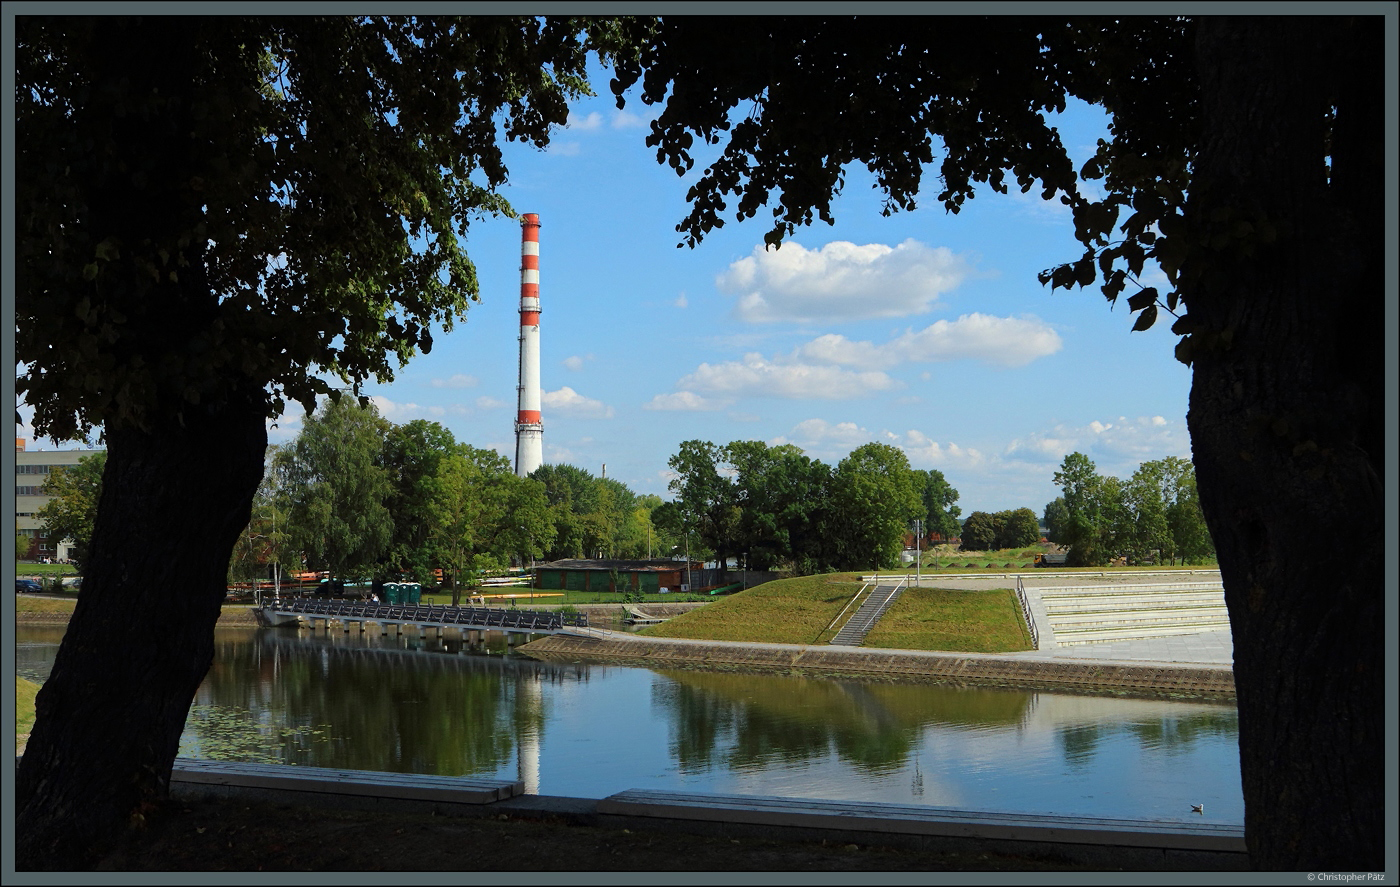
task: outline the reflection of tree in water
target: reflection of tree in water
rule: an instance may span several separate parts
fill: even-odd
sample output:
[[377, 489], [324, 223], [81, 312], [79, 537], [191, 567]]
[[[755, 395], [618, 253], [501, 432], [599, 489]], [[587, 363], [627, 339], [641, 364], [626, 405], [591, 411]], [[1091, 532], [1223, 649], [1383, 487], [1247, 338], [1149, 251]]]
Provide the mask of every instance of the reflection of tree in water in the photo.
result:
[[719, 766], [738, 770], [755, 768], [770, 762], [802, 763], [834, 753], [859, 770], [879, 774], [905, 766], [926, 725], [1021, 724], [1030, 695], [1026, 693], [919, 685], [874, 684], [790, 676], [678, 671], [663, 673], [670, 681], [653, 685], [653, 702], [672, 711], [672, 752], [683, 771], [696, 772]]
[[1067, 764], [1074, 769], [1082, 769], [1090, 764], [1105, 730], [1097, 724], [1087, 724], [1085, 725], [1067, 725], [1057, 731], [1057, 739], [1061, 746]]
[[1136, 740], [1142, 749], [1153, 752], [1164, 752], [1170, 755], [1186, 754], [1201, 740], [1222, 738], [1238, 742], [1238, 715], [1234, 708], [1221, 707], [1217, 710], [1199, 711], [1182, 715], [1167, 715], [1157, 718], [1141, 718], [1112, 726], [1091, 722], [1061, 725], [1055, 732], [1065, 760], [1072, 768], [1081, 769], [1090, 765], [1102, 741], [1116, 735], [1126, 734]]
[[225, 712], [217, 716], [192, 717], [189, 723], [207, 754], [233, 755], [258, 751], [246, 733], [240, 741], [227, 713], [247, 712], [282, 763], [370, 770], [461, 775], [493, 773], [513, 757], [517, 734], [530, 731], [538, 739], [546, 717], [540, 693], [518, 692], [521, 680], [564, 680], [572, 676], [572, 669], [491, 657], [461, 656], [401, 649], [399, 641], [264, 631], [250, 644], [246, 636], [220, 641], [214, 664], [196, 699], [196, 705]]
[[1129, 723], [1126, 728], [1147, 748], [1162, 750], [1169, 754], [1179, 754], [1188, 751], [1193, 744], [1204, 738], [1226, 737], [1238, 742], [1238, 713], [1232, 709], [1216, 712], [1207, 712], [1185, 717], [1167, 717], [1156, 720]]

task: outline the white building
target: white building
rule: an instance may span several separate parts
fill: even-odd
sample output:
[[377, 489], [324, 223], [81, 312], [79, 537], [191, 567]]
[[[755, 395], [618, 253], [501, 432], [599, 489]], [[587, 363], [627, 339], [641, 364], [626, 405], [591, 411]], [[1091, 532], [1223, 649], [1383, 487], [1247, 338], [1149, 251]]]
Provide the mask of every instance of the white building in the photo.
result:
[[16, 447], [16, 532], [31, 539], [29, 551], [17, 550], [17, 559], [22, 560], [68, 560], [71, 556], [71, 540], [50, 540], [45, 533], [43, 525], [37, 518], [37, 513], [51, 498], [41, 494], [41, 487], [52, 470], [75, 466], [83, 459], [103, 451], [97, 450], [27, 450], [25, 438], [17, 438]]

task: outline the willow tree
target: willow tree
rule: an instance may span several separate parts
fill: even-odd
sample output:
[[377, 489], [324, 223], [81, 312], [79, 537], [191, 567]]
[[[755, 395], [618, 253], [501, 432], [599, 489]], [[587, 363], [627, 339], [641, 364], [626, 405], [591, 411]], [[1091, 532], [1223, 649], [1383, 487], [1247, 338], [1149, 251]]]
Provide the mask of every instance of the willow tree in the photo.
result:
[[[1247, 843], [1255, 866], [1293, 870], [1384, 869], [1383, 401], [1384, 389], [1384, 37], [1388, 21], [1376, 17], [1029, 18], [667, 18], [646, 35], [642, 53], [622, 60], [612, 85], [618, 99], [640, 82], [642, 102], [662, 106], [647, 138], [660, 160], [682, 173], [692, 170], [699, 141], [713, 161], [692, 182], [680, 234], [692, 246], [727, 219], [766, 216], [769, 245], [817, 219], [829, 222], [848, 167], [858, 163], [872, 171], [889, 213], [915, 208], [927, 169], [939, 158], [935, 199], [954, 214], [981, 187], [1005, 193], [1010, 182], [1069, 206], [1083, 254], [1041, 275], [1054, 289], [1098, 285], [1110, 303], [1126, 300], [1137, 330], [1175, 314], [1176, 354], [1193, 368], [1188, 420], [1202, 507], [1218, 552], [1233, 631]], [[1052, 121], [1073, 97], [1107, 110], [1111, 135], [1077, 171]], [[1166, 274], [1166, 287], [1146, 286], [1140, 277], [1154, 262]]]
[[584, 71], [591, 47], [576, 21], [520, 18], [151, 17], [21, 17], [16, 19], [16, 240], [18, 393], [33, 409], [36, 434], [66, 440], [100, 425], [109, 453], [82, 594], [37, 706], [37, 720], [16, 778], [18, 868], [82, 867], [164, 795], [190, 700], [213, 659], [213, 634], [234, 539], [246, 525], [263, 466], [267, 420], [295, 400], [310, 412], [318, 395], [391, 377], [405, 359], [432, 346], [432, 331], [463, 317], [479, 286], [461, 241], [471, 217], [513, 214], [496, 190], [507, 178], [499, 143], [505, 138], [547, 145], [550, 127], [566, 122], [568, 99], [587, 91]]

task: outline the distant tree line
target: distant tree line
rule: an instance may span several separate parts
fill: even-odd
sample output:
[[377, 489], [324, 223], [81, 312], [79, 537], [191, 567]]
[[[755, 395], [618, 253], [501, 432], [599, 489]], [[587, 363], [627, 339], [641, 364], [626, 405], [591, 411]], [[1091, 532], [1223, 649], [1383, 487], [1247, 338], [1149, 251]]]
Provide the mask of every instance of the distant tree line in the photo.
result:
[[651, 525], [651, 512], [662, 503], [658, 496], [637, 496], [624, 484], [570, 465], [544, 465], [526, 478], [516, 476], [508, 457], [459, 442], [443, 425], [420, 419], [397, 426], [351, 397], [328, 401], [305, 421], [303, 429], [293, 441], [270, 449], [268, 468], [255, 500], [252, 518], [234, 550], [230, 579], [266, 577], [269, 564], [278, 563], [286, 569], [325, 571], [342, 578], [408, 578], [428, 584], [440, 568], [445, 583], [458, 590], [467, 574], [568, 557], [638, 558], [674, 548], [674, 541]]
[[1097, 474], [1095, 463], [1079, 452], [1068, 454], [1053, 478], [1064, 493], [1046, 505], [1044, 516], [1049, 541], [1068, 547], [1067, 564], [1074, 566], [1100, 566], [1124, 556], [1131, 563], [1197, 563], [1215, 560], [1215, 548], [1201, 508], [1193, 465], [1189, 460], [1176, 457], [1142, 463], [1127, 481]]
[[986, 551], [1024, 547], [1038, 543], [1041, 537], [1038, 520], [1033, 510], [1027, 507], [991, 513], [977, 511], [970, 514], [962, 526], [960, 549], [966, 551]]
[[723, 568], [730, 557], [742, 557], [748, 567], [759, 570], [788, 569], [800, 574], [895, 566], [914, 521], [925, 521], [924, 530], [950, 537], [958, 532], [958, 494], [938, 471], [912, 470], [904, 453], [895, 447], [873, 442], [855, 449], [834, 468], [805, 455], [801, 449], [791, 444], [772, 446], [760, 441], [738, 441], [720, 446], [706, 440], [685, 441], [668, 463], [675, 476], [668, 487], [676, 498], [653, 511], [653, 520], [684, 543], [712, 557]]

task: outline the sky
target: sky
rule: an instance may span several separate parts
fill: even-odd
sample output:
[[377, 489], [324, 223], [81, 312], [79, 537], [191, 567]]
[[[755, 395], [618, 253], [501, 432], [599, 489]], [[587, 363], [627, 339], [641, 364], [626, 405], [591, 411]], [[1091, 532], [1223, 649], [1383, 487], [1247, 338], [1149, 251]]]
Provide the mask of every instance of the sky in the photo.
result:
[[[936, 202], [938, 153], [919, 209], [883, 217], [873, 178], [862, 166], [848, 170], [844, 192], [833, 204], [834, 224], [799, 228], [778, 250], [764, 249], [765, 214], [712, 231], [696, 249], [684, 247], [675, 226], [686, 215], [685, 193], [704, 165], [681, 178], [644, 145], [649, 120], [658, 112], [633, 99], [619, 112], [601, 72], [593, 80], [599, 96], [578, 101], [546, 150], [511, 144], [506, 153], [510, 178], [502, 192], [517, 212], [540, 215], [541, 373], [545, 463], [568, 463], [622, 481], [635, 492], [670, 497], [668, 460], [685, 440], [786, 442], [833, 466], [858, 446], [876, 440], [903, 449], [914, 469], [939, 469], [958, 492], [962, 514], [1029, 507], [1039, 515], [1059, 493], [1052, 478], [1066, 453], [1083, 452], [1103, 474], [1127, 478], [1142, 461], [1191, 455], [1185, 423], [1191, 371], [1174, 359], [1169, 315], [1146, 332], [1132, 332], [1126, 297], [1112, 310], [1096, 286], [1067, 292], [1039, 285], [1037, 272], [1081, 256], [1067, 208], [1031, 193], [998, 195], [985, 187], [954, 216]], [[510, 218], [473, 219], [466, 243], [481, 283], [481, 302], [387, 383], [364, 388], [387, 419], [439, 421], [460, 441], [514, 457], [520, 278], [520, 225]], [[1077, 167], [1107, 135], [1106, 117], [1097, 109], [1074, 104], [1055, 122]], [[301, 408], [293, 405], [269, 426], [270, 443], [290, 441], [302, 426]], [[1161, 271], [1150, 269], [1142, 282], [1164, 286]], [[34, 438], [23, 422], [16, 436]]]

